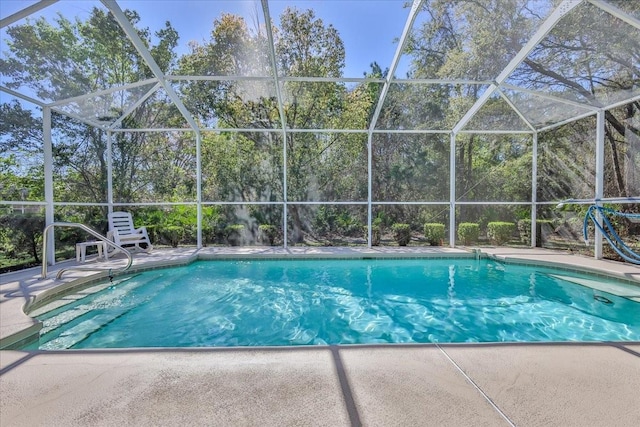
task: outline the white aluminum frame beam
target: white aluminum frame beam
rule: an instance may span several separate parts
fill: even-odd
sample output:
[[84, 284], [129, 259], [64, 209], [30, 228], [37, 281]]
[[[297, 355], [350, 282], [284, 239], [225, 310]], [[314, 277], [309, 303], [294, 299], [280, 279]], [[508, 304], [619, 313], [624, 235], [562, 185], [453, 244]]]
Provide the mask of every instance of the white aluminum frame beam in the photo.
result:
[[640, 20], [639, 20], [620, 9], [602, 0], [595, 1], [593, 0], [588, 0], [588, 2], [597, 7], [607, 12], [617, 18], [633, 26], [637, 29], [640, 29]]
[[532, 137], [532, 159], [531, 182], [532, 187], [531, 198], [531, 247], [535, 249], [537, 241], [537, 186], [538, 164], [538, 134], [534, 133]]
[[369, 127], [369, 132], [372, 133], [376, 125], [392, 80], [398, 66], [403, 50], [421, 6], [422, 6], [423, 0], [414, 0], [406, 22], [396, 50], [383, 86], [379, 96], [377, 105]]
[[[265, 82], [274, 82], [274, 76], [252, 76], [230, 75], [200, 76], [186, 75], [169, 75], [164, 78], [173, 81], [242, 81]], [[316, 82], [339, 83], [345, 82], [348, 83], [369, 83], [373, 82], [384, 83], [386, 79], [380, 78], [356, 78], [334, 77], [321, 77], [299, 76], [278, 76], [278, 81], [282, 82], [286, 81], [303, 82]]]
[[[602, 110], [597, 113], [596, 119], [597, 125], [596, 130], [596, 134], [595, 185], [595, 193], [594, 198], [597, 200], [601, 199], [604, 195], [604, 175], [605, 153], [605, 110]], [[596, 259], [602, 259], [603, 255], [603, 236], [599, 229], [596, 227], [595, 231], [594, 246], [594, 255]], [[598, 215], [597, 220], [602, 227], [602, 219]], [[600, 201], [595, 204], [601, 205]]]
[[[44, 165], [44, 196], [46, 204], [45, 211], [45, 227], [54, 222], [54, 199], [53, 176], [53, 156], [51, 108], [45, 106], [42, 110], [43, 118], [43, 143]], [[50, 265], [55, 265], [55, 246], [54, 231], [52, 228], [49, 232], [46, 251], [48, 255], [46, 262]]]
[[271, 22], [268, 0], [261, 1], [265, 23], [265, 27], [269, 48], [269, 53], [273, 74], [273, 80], [275, 85], [276, 95], [281, 124], [283, 151], [283, 222], [282, 226], [283, 234], [283, 244], [284, 248], [288, 248], [288, 232], [287, 228], [288, 220], [288, 210], [287, 165], [288, 158], [287, 155], [287, 123], [283, 103], [283, 99], [278, 72], [275, 49], [275, 44]]
[[120, 86], [114, 86], [96, 91], [91, 93], [76, 96], [55, 101], [46, 105], [54, 107], [67, 104], [78, 101], [82, 101], [88, 99], [111, 94], [117, 92], [126, 90], [158, 82], [158, 78], [149, 78], [141, 81], [130, 83]]
[[47, 104], [39, 100], [37, 100], [33, 98], [16, 91], [0, 85], [0, 91], [4, 92], [15, 97], [34, 104], [40, 107], [44, 108]]
[[57, 2], [59, 0], [42, 0], [15, 13], [7, 17], [0, 20], [0, 29], [10, 25], [17, 21], [27, 17], [30, 15], [35, 13]]
[[596, 114], [598, 113], [595, 111], [593, 112], [588, 112], [578, 116], [573, 117], [551, 125], [538, 129], [537, 132], [539, 133], [557, 128], [569, 123], [571, 123]]
[[93, 127], [104, 130], [108, 130], [108, 122], [102, 123], [86, 118], [82, 117], [74, 113], [62, 110], [58, 107], [49, 107], [53, 111], [57, 113], [68, 117]]
[[595, 112], [602, 108], [597, 106], [567, 99], [562, 98], [558, 96], [548, 94], [544, 92], [529, 89], [505, 83], [500, 84], [500, 89], [507, 89], [519, 92], [527, 93], [540, 98], [551, 100], [560, 103], [570, 105], [588, 110]]
[[109, 129], [113, 130], [115, 128], [119, 128], [121, 125], [123, 120], [127, 117], [132, 113], [158, 90], [162, 85], [158, 82], [140, 98], [122, 113], [120, 117], [109, 126]]
[[197, 229], [196, 233], [197, 247], [199, 250], [203, 247], [202, 224], [202, 169], [201, 164], [202, 166], [201, 142], [202, 138], [200, 132], [195, 132], [196, 141], [196, 186], [197, 218]]
[[107, 131], [107, 147], [106, 151], [107, 163], [107, 194], [108, 212], [110, 215], [113, 211], [114, 198], [113, 197], [113, 134], [111, 131]]
[[500, 96], [509, 106], [519, 117], [524, 123], [532, 132], [536, 132], [535, 128], [529, 121], [521, 112], [503, 92], [502, 92], [499, 87], [496, 92], [500, 95]]
[[455, 247], [456, 225], [456, 218], [455, 214], [456, 204], [456, 133], [451, 132], [450, 137], [450, 157], [449, 161], [450, 175], [449, 210], [449, 233], [450, 247]]

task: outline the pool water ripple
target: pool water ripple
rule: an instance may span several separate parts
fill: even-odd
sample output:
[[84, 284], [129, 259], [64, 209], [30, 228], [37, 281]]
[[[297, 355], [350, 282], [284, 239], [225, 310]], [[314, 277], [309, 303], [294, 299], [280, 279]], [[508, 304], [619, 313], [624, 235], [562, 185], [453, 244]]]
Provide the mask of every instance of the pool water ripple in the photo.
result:
[[271, 345], [310, 345], [376, 343], [540, 341], [640, 341], [640, 303], [562, 279], [555, 270], [501, 264], [486, 260], [463, 260], [398, 259], [394, 260], [252, 261], [200, 261], [187, 266], [141, 273], [113, 286], [40, 316], [44, 326], [38, 347], [42, 349], [83, 348], [242, 346]]

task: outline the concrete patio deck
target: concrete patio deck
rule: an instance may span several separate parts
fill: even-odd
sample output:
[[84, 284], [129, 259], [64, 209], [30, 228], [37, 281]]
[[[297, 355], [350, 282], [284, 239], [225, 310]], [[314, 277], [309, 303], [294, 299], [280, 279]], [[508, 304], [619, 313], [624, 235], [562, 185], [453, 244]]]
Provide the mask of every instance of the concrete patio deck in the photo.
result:
[[[640, 342], [626, 343], [377, 345], [314, 347], [195, 349], [145, 349], [39, 352], [0, 350], [0, 426], [144, 425], [297, 426], [305, 425], [348, 426], [462, 425], [575, 426], [636, 426], [640, 415]], [[219, 248], [160, 250], [137, 255], [134, 265], [142, 267], [164, 262], [183, 263], [198, 256], [208, 258], [254, 256], [280, 257], [311, 256], [321, 257], [376, 256], [468, 256], [467, 250], [443, 248], [295, 248]], [[15, 333], [38, 326], [22, 310], [23, 305], [46, 290], [92, 274], [72, 270], [59, 281], [52, 279], [57, 269], [76, 264], [68, 261], [54, 267], [46, 280], [39, 280], [39, 269], [0, 275], [0, 342], [17, 339]], [[520, 262], [557, 263], [569, 268], [584, 268], [640, 282], [640, 267], [537, 249], [481, 248], [484, 253]]]

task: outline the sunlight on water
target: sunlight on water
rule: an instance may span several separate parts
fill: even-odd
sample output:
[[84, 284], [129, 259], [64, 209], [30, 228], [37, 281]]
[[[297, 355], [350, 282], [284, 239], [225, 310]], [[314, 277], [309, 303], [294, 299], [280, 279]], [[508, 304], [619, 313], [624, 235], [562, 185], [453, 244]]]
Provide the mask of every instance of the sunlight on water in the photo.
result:
[[[146, 272], [39, 317], [43, 324], [39, 349], [86, 348], [242, 346], [275, 345], [311, 345], [377, 343], [578, 341], [640, 341], [640, 303], [577, 284], [588, 282], [588, 278], [554, 270], [502, 264], [484, 260], [394, 260], [253, 261], [196, 262], [188, 266]], [[634, 292], [640, 293], [640, 289], [622, 283]]]

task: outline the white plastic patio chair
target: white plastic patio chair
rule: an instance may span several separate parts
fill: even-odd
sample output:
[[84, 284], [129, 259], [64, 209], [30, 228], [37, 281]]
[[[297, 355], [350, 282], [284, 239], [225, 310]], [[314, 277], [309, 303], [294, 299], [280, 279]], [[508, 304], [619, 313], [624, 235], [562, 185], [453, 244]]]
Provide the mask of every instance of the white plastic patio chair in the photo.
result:
[[[153, 248], [147, 233], [146, 227], [134, 228], [132, 217], [129, 212], [113, 212], [108, 215], [109, 229], [107, 236], [108, 238], [118, 245], [124, 247], [133, 245], [135, 249], [139, 249], [148, 252]], [[141, 247], [140, 244], [146, 244], [146, 247]]]

